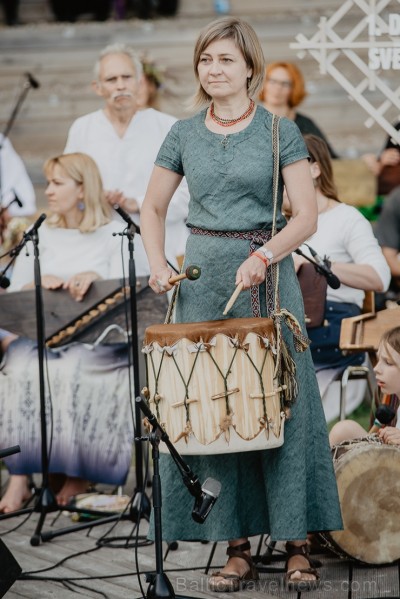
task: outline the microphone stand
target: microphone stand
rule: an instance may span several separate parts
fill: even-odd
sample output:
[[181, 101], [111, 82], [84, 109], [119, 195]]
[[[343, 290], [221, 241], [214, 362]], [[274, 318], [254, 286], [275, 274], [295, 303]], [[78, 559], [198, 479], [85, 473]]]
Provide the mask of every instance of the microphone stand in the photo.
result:
[[4, 130], [0, 137], [0, 199], [4, 198], [3, 197], [2, 180], [2, 164], [1, 157], [4, 144], [12, 127], [18, 113], [28, 93], [31, 88], [36, 88], [39, 86], [35, 79], [29, 74], [26, 74], [27, 79], [16, 102], [9, 118], [7, 122]]
[[[127, 236], [129, 257], [128, 268], [128, 282], [130, 293], [130, 306], [131, 340], [130, 346], [131, 356], [130, 362], [133, 369], [133, 376], [135, 397], [140, 395], [139, 362], [137, 309], [136, 286], [136, 271], [134, 255], [134, 237], [138, 228], [126, 212], [116, 204], [114, 208], [128, 225], [122, 233], [114, 233], [113, 235]], [[136, 486], [130, 504], [130, 518], [137, 524], [142, 516], [149, 521], [151, 509], [150, 501], [145, 492], [143, 472], [143, 454], [140, 440], [141, 430], [141, 415], [140, 408], [135, 404], [134, 416], [135, 452], [135, 464]], [[120, 519], [122, 515], [116, 515], [102, 518], [89, 522], [53, 531], [46, 532], [41, 535], [43, 541], [50, 540], [55, 537], [67, 534], [72, 531], [82, 530]], [[137, 536], [137, 546], [143, 546], [151, 543], [144, 536]], [[94, 513], [93, 511], [81, 509], [86, 513]], [[103, 538], [101, 543], [111, 545]], [[110, 538], [111, 542], [116, 539]]]
[[[43, 213], [36, 221], [24, 234], [22, 241], [13, 249], [9, 253], [12, 257], [11, 261], [1, 275], [0, 280], [4, 273], [19, 254], [28, 241], [32, 241], [34, 248], [34, 274], [36, 322], [38, 357], [41, 442], [42, 481], [37, 500], [33, 508], [26, 508], [0, 515], [1, 520], [34, 512], [40, 512], [38, 522], [30, 541], [32, 546], [38, 546], [40, 542], [50, 540], [54, 537], [105, 523], [112, 522], [121, 518], [120, 514], [84, 508], [79, 508], [73, 505], [59, 506], [49, 483], [49, 458], [48, 453], [44, 369], [45, 339], [45, 325], [39, 254], [39, 244], [38, 229], [47, 216]], [[81, 513], [100, 517], [102, 519], [54, 531], [42, 533], [43, 524], [48, 513], [58, 511], [56, 510]]]
[[162, 541], [162, 519], [161, 510], [162, 504], [161, 481], [159, 471], [159, 447], [160, 441], [165, 442], [170, 453], [181, 474], [184, 483], [191, 495], [197, 498], [202, 491], [201, 485], [198, 478], [186, 463], [171, 442], [168, 435], [149, 408], [146, 401], [139, 394], [135, 401], [137, 407], [141, 410], [148, 420], [152, 427], [152, 432], [148, 435], [137, 440], [140, 442], [148, 440], [152, 446], [153, 476], [153, 504], [155, 559], [156, 563], [156, 572], [147, 574], [146, 580], [149, 584], [146, 596], [147, 599], [173, 599], [177, 598], [186, 599], [190, 598], [180, 595], [176, 595], [170, 581], [164, 571], [163, 566]]
[[[135, 398], [140, 394], [138, 334], [137, 308], [136, 287], [136, 271], [134, 255], [134, 239], [137, 228], [135, 224], [125, 212], [124, 218], [128, 223], [127, 228], [123, 231], [122, 235], [126, 235], [128, 242], [128, 251], [129, 255], [128, 270], [128, 281], [130, 292], [130, 310], [131, 332], [131, 362], [133, 370], [134, 392]], [[143, 455], [141, 443], [139, 439], [141, 434], [141, 416], [139, 407], [135, 404], [134, 416], [135, 450], [135, 463], [136, 485], [131, 506], [131, 515], [134, 522], [138, 522], [141, 515], [148, 519], [151, 511], [151, 506], [150, 501], [146, 494], [144, 489], [143, 468]]]

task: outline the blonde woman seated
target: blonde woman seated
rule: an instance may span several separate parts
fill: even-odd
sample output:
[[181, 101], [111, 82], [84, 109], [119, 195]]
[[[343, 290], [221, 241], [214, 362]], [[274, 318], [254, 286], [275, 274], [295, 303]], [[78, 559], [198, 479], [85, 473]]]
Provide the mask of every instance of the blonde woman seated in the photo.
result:
[[[92, 346], [76, 343], [47, 351], [46, 403], [51, 415], [49, 465], [50, 473], [62, 474], [62, 485], [57, 494], [58, 505], [69, 503], [70, 497], [87, 489], [88, 481], [119, 485], [124, 483], [129, 469], [132, 446], [132, 427], [128, 394], [128, 355], [126, 342], [116, 344]], [[85, 154], [76, 153], [59, 156], [46, 161], [44, 169], [48, 182], [46, 192], [50, 214], [39, 229], [39, 252], [43, 288], [49, 290], [63, 290], [77, 301], [81, 301], [94, 281], [102, 279], [120, 279], [123, 274], [121, 254], [121, 237], [112, 235], [123, 230], [123, 225], [111, 219], [110, 208], [104, 197], [99, 171], [93, 160]], [[11, 476], [7, 490], [0, 503], [1, 512], [15, 511], [31, 495], [27, 475], [41, 471], [41, 442], [37, 348], [35, 342], [25, 338], [2, 334], [2, 346], [4, 353], [0, 373], [0, 444], [1, 448], [19, 444], [22, 452], [5, 460]], [[33, 252], [30, 246], [29, 257], [23, 250], [18, 257], [12, 276], [10, 292], [33, 288]], [[8, 323], [0, 322], [5, 329]]]
[[[378, 351], [378, 361], [374, 369], [378, 385], [382, 394], [387, 395], [395, 395], [400, 398], [400, 325], [385, 332], [381, 339]], [[346, 420], [337, 423], [332, 429], [329, 436], [331, 447], [344, 441], [352, 439], [366, 437], [367, 431], [356, 422], [351, 420]], [[377, 434], [385, 444], [400, 445], [400, 421], [398, 417], [396, 427], [390, 426], [385, 426], [379, 429]]]

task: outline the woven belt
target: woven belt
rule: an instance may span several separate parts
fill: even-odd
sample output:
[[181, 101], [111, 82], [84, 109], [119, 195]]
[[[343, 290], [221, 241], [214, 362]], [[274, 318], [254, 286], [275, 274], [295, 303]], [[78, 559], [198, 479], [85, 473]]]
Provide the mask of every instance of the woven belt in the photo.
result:
[[[240, 231], [219, 231], [203, 229], [195, 227], [190, 228], [192, 234], [198, 235], [236, 239], [242, 239], [250, 241], [249, 248], [249, 256], [260, 247], [270, 240], [272, 236], [272, 231], [266, 230]], [[272, 274], [269, 266], [266, 272], [266, 304], [268, 317], [271, 315], [274, 309], [274, 288]], [[259, 285], [254, 285], [250, 287], [252, 314], [253, 317], [261, 317], [260, 296]]]

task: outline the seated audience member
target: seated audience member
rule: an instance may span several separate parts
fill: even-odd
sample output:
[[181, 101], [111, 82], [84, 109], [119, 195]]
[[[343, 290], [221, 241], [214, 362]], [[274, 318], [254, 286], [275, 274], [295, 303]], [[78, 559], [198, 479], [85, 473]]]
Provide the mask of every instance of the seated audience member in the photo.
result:
[[399, 292], [400, 274], [400, 186], [398, 186], [388, 195], [382, 207], [381, 213], [375, 226], [375, 234], [382, 249], [382, 251], [389, 265], [392, 279], [392, 287], [394, 291]]
[[[89, 346], [80, 342], [46, 350], [49, 383], [46, 392], [47, 406], [51, 404], [52, 436], [49, 464], [50, 473], [64, 474], [64, 482], [57, 495], [59, 506], [68, 503], [70, 497], [87, 489], [89, 481], [119, 485], [124, 483], [130, 466], [132, 445], [132, 428], [129, 399], [128, 353], [126, 342], [114, 344]], [[56, 157], [46, 161], [44, 168], [48, 183], [46, 190], [50, 214], [38, 230], [42, 288], [59, 293], [63, 290], [78, 302], [82, 301], [93, 282], [103, 279], [121, 279], [123, 272], [121, 253], [121, 237], [112, 235], [121, 231], [124, 225], [111, 219], [111, 209], [105, 198], [99, 172], [93, 160], [85, 154], [75, 153]], [[2, 448], [19, 444], [22, 452], [5, 460], [11, 476], [7, 490], [0, 502], [0, 512], [10, 512], [18, 509], [31, 494], [26, 476], [41, 471], [41, 448], [38, 357], [35, 341], [2, 332], [0, 339], [4, 354], [1, 366], [0, 387], [0, 406], [2, 417], [0, 425], [0, 443]], [[12, 276], [10, 291], [30, 290], [34, 285], [33, 251], [30, 247], [29, 256], [23, 250], [18, 256]], [[8, 323], [0, 321], [1, 326], [6, 327]]]
[[[158, 151], [165, 137], [176, 120], [174, 117], [150, 108], [140, 109], [138, 103], [142, 77], [142, 64], [131, 48], [123, 44], [114, 44], [103, 49], [95, 66], [95, 79], [92, 84], [95, 92], [104, 102], [103, 108], [78, 118], [71, 126], [64, 152], [85, 152], [94, 159], [99, 169], [106, 192], [106, 196], [111, 205], [119, 204], [123, 210], [129, 213], [136, 224], [140, 225], [140, 211]], [[168, 209], [166, 233], [166, 254], [169, 261], [177, 266], [176, 257], [183, 254], [188, 233], [186, 222], [189, 197], [186, 182], [184, 179], [178, 188]], [[149, 276], [150, 270], [140, 235], [136, 235], [134, 239], [136, 271], [138, 276]]]
[[[318, 208], [318, 229], [301, 249], [303, 253], [312, 257], [308, 245], [321, 257], [327, 256], [331, 263], [331, 271], [342, 282], [338, 289], [327, 288], [327, 299], [324, 325], [307, 331], [312, 342], [310, 346], [322, 396], [331, 379], [326, 381], [326, 373], [319, 375], [319, 372], [328, 369], [333, 378], [334, 373], [350, 364], [361, 364], [364, 360], [364, 354], [344, 355], [339, 347], [340, 331], [342, 319], [360, 314], [366, 290], [383, 291], [387, 289], [390, 279], [389, 267], [375, 238], [370, 224], [355, 207], [340, 202], [333, 179], [332, 165], [326, 143], [319, 137], [306, 134], [305, 139], [310, 157], [310, 170], [314, 183]], [[295, 266], [297, 270], [307, 259], [294, 253]]]
[[313, 134], [322, 139], [326, 142], [331, 158], [337, 158], [337, 155], [327, 140], [323, 133], [313, 120], [296, 110], [307, 95], [303, 76], [300, 70], [294, 63], [281, 61], [270, 63], [266, 68], [264, 85], [260, 95], [260, 99], [265, 108], [274, 114], [286, 117], [294, 121], [297, 125], [303, 135], [308, 134]]
[[153, 61], [144, 56], [141, 60], [143, 74], [137, 98], [137, 104], [140, 109], [152, 108], [156, 110], [160, 110], [160, 90], [163, 84], [164, 79], [163, 74]]
[[[374, 369], [378, 385], [382, 394], [387, 395], [395, 395], [400, 398], [400, 325], [385, 332], [382, 336], [378, 351], [378, 361]], [[330, 433], [330, 444], [333, 446], [347, 440], [365, 437], [367, 432], [361, 425], [352, 420], [344, 420], [335, 424]], [[400, 445], [400, 420], [398, 417], [396, 427], [390, 426], [382, 426], [377, 433], [383, 443], [395, 445]]]
[[[400, 145], [388, 135], [384, 147], [378, 156], [371, 154], [365, 154], [363, 158], [370, 170], [377, 176], [378, 182], [378, 196], [385, 196], [391, 192], [396, 187], [400, 184]], [[393, 125], [396, 130], [400, 132], [400, 120]]]

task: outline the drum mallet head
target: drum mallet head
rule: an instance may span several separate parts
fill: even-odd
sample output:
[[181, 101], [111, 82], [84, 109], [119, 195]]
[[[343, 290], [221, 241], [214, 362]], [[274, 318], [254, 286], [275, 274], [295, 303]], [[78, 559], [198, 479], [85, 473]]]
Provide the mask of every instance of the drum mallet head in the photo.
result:
[[190, 280], [195, 280], [199, 278], [201, 274], [201, 268], [197, 266], [193, 265], [189, 266], [185, 269], [186, 278]]
[[174, 276], [169, 279], [169, 283], [172, 285], [181, 280], [186, 278], [189, 280], [195, 280], [199, 278], [201, 274], [201, 268], [197, 266], [193, 265], [186, 267], [185, 272], [184, 272], [178, 275]]

